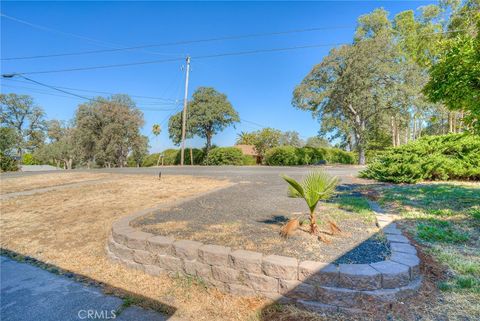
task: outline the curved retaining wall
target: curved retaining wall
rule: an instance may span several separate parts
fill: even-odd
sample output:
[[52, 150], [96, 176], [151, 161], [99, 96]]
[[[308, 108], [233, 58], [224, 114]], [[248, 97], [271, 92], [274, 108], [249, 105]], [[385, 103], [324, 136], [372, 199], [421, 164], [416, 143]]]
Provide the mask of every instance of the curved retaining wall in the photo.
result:
[[299, 261], [295, 258], [273, 255], [265, 255], [261, 253], [208, 244], [190, 240], [176, 240], [172, 237], [155, 235], [134, 229], [129, 223], [134, 219], [149, 212], [143, 211], [117, 221], [113, 224], [106, 250], [109, 258], [128, 267], [138, 269], [152, 275], [166, 273], [172, 275], [189, 275], [201, 278], [206, 284], [228, 293], [247, 296], [258, 295], [282, 302], [292, 302], [314, 311], [337, 311], [359, 313], [373, 302], [379, 307], [415, 293], [421, 283], [419, 268], [420, 261], [415, 248], [396, 226], [393, 218], [388, 215], [377, 213], [377, 225], [382, 228], [390, 245], [392, 254], [388, 260], [370, 264], [343, 264], [337, 265], [312, 261]]

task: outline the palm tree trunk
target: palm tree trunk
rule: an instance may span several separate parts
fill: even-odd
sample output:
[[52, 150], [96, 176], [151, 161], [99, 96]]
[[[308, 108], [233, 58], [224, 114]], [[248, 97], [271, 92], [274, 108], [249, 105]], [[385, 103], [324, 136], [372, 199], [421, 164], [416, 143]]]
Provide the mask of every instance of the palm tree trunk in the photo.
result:
[[310, 232], [311, 234], [315, 234], [318, 230], [318, 227], [316, 221], [316, 217], [314, 211], [311, 211], [310, 214], [310, 218], [309, 216], [310, 222]]

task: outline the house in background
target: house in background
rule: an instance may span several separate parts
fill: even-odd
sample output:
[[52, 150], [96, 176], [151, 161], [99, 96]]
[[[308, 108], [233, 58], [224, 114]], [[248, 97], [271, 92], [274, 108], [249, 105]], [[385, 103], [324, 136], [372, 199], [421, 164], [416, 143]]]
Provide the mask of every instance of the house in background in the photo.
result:
[[253, 161], [254, 159], [255, 164], [259, 164], [261, 163], [261, 159], [259, 155], [257, 153], [254, 145], [250, 145], [241, 144], [233, 146], [241, 150], [244, 155], [252, 157]]

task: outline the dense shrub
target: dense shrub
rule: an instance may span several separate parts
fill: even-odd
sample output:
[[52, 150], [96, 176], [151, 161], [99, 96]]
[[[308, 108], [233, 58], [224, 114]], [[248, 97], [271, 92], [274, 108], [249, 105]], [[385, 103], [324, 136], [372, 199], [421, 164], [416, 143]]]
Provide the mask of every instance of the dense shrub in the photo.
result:
[[18, 170], [18, 166], [16, 160], [9, 156], [2, 153], [0, 153], [0, 168], [2, 172], [11, 171], [16, 171]]
[[453, 179], [476, 180], [480, 180], [480, 136], [463, 134], [450, 134], [441, 136], [428, 136], [399, 147], [389, 149], [368, 166], [366, 170], [361, 173], [362, 177], [397, 183], [415, 183], [421, 180], [446, 180]]
[[257, 163], [256, 158], [255, 156], [245, 155], [243, 156], [243, 160], [242, 164], [245, 165], [256, 165]]
[[326, 161], [327, 155], [327, 150], [328, 149], [324, 148], [302, 147], [304, 148], [297, 148], [296, 150], [297, 160], [297, 164], [295, 165], [314, 165]]
[[[194, 148], [192, 149], [193, 159], [193, 164], [196, 165], [203, 164], [205, 155], [203, 150], [201, 149]], [[191, 164], [190, 155], [190, 149], [188, 148], [186, 149], [185, 150], [185, 155], [184, 164], [190, 165]], [[181, 163], [181, 153], [179, 149], [178, 151], [175, 160], [175, 164], [177, 165]]]
[[[159, 155], [162, 154], [163, 156], [163, 165], [176, 165], [180, 164], [181, 156], [181, 151], [178, 149], [167, 149], [160, 153], [155, 153], [151, 154], [144, 158], [142, 163], [142, 167], [149, 167], [157, 165]], [[203, 164], [204, 154], [203, 150], [194, 148], [192, 151], [193, 156], [194, 164], [195, 165]], [[190, 150], [188, 147], [185, 151], [184, 159], [184, 163], [188, 165], [191, 164], [190, 157]], [[162, 159], [160, 158], [159, 166], [162, 164]]]
[[205, 161], [205, 165], [243, 165], [244, 156], [241, 150], [237, 148], [233, 147], [220, 147], [211, 149]]
[[348, 152], [334, 148], [319, 148], [307, 147], [297, 148], [290, 146], [281, 146], [269, 149], [266, 153], [265, 158], [265, 164], [273, 166], [282, 166], [305, 165], [313, 165], [323, 163], [325, 162], [332, 163], [353, 164], [355, 161], [355, 157], [354, 153]]
[[356, 156], [353, 152], [349, 152], [336, 148], [329, 148], [331, 149], [327, 149], [327, 154], [326, 158], [329, 163], [348, 164], [354, 164], [356, 161]]
[[22, 164], [25, 165], [39, 165], [42, 163], [31, 154], [27, 153], [22, 155]]
[[282, 166], [297, 165], [298, 161], [297, 153], [295, 147], [289, 146], [278, 146], [280, 147], [275, 147], [268, 150], [265, 154], [265, 164], [272, 166]]

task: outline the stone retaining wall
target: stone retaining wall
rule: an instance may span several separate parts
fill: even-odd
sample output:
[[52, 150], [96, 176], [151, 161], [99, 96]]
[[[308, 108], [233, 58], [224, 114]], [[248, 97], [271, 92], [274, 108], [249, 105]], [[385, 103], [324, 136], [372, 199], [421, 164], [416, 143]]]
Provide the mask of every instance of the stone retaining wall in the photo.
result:
[[142, 212], [122, 219], [113, 224], [106, 251], [109, 258], [129, 267], [141, 270], [152, 275], [166, 273], [172, 275], [187, 275], [199, 277], [208, 285], [232, 294], [244, 296], [260, 295], [281, 302], [293, 302], [313, 311], [340, 311], [357, 313], [373, 302], [379, 306], [412, 294], [419, 288], [421, 281], [419, 270], [420, 262], [415, 249], [397, 227], [392, 216], [377, 213], [377, 224], [383, 230], [390, 245], [392, 254], [388, 260], [369, 264], [341, 264], [337, 266], [332, 264], [312, 261], [299, 261], [295, 258], [275, 255], [265, 255], [261, 253], [208, 244], [190, 240], [176, 240], [172, 237], [155, 235], [134, 229], [129, 223], [135, 218], [146, 213]]

